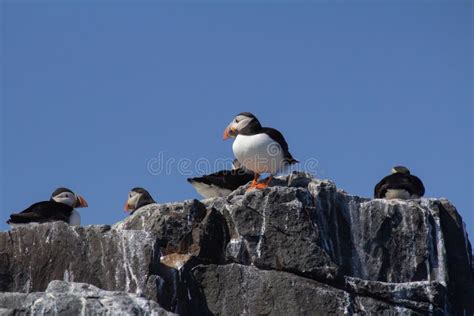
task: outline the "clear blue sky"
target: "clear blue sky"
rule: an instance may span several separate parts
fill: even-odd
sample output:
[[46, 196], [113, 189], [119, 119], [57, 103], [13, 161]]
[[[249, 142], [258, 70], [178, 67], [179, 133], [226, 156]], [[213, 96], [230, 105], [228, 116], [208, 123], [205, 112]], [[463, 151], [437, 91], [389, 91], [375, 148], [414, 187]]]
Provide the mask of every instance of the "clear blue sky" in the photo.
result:
[[10, 213], [22, 210], [34, 202], [47, 199], [55, 187], [67, 186], [86, 197], [91, 207], [81, 210], [83, 224], [113, 223], [125, 217], [122, 209], [128, 190], [137, 185], [150, 190], [159, 203], [199, 197], [182, 175], [175, 171], [170, 174], [152, 175], [146, 165], [163, 150], [167, 159], [232, 158], [231, 141], [222, 142], [222, 131], [236, 113], [248, 111], [254, 112], [264, 125], [274, 127], [283, 132], [295, 157], [302, 161], [314, 158], [319, 161], [317, 176], [334, 180], [340, 188], [357, 195], [370, 196], [377, 181], [387, 174], [393, 165], [406, 165], [425, 182], [427, 197], [446, 197], [456, 205], [466, 221], [472, 239], [474, 232], [473, 197], [473, 94], [472, 2], [446, 1], [406, 1], [378, 4], [374, 1], [332, 4], [325, 1], [310, 3], [231, 2], [224, 5], [210, 2], [180, 4], [131, 1], [73, 1], [64, 5], [56, 1], [2, 1], [1, 31], [2, 39], [2, 188], [0, 230], [7, 229], [5, 221]]

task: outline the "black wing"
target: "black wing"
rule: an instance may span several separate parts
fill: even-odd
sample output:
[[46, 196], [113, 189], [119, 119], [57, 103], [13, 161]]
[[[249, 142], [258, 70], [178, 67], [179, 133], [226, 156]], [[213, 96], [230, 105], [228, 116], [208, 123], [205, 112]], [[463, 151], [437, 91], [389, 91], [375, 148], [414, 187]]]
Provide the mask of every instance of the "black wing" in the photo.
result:
[[201, 177], [191, 178], [188, 179], [189, 182], [200, 182], [209, 185], [214, 185], [226, 189], [233, 191], [239, 187], [248, 183], [254, 178], [254, 174], [243, 169], [239, 168], [240, 169], [228, 170], [222, 170], [212, 174], [206, 175]]
[[42, 223], [46, 222], [59, 221], [63, 221], [68, 222], [70, 216], [73, 210], [73, 208], [65, 204], [52, 201], [42, 201], [44, 202], [39, 202], [32, 205], [23, 211], [19, 213], [11, 214], [10, 219], [6, 222], [9, 224], [17, 224], [35, 222]]
[[289, 148], [287, 143], [282, 134], [277, 130], [272, 128], [264, 127], [263, 129], [262, 127], [262, 132], [266, 133], [268, 135], [274, 140], [282, 147], [285, 159], [287, 159], [290, 164], [298, 162], [298, 161], [294, 159], [289, 151]]
[[414, 194], [415, 194], [422, 198], [423, 194], [424, 196], [425, 190], [424, 186], [421, 180], [417, 177], [413, 175], [409, 175], [411, 179], [411, 190], [413, 190], [409, 193]]
[[419, 178], [412, 175], [399, 173], [395, 173], [385, 177], [375, 186], [374, 191], [374, 198], [384, 198], [386, 193], [388, 189], [403, 189], [407, 191], [411, 194], [415, 194], [421, 197], [424, 195], [425, 191], [423, 184]]
[[393, 175], [389, 175], [389, 176], [384, 177], [381, 181], [377, 183], [374, 189], [374, 198], [376, 198], [380, 199], [384, 198], [386, 193], [388, 189], [389, 184], [387, 179]]

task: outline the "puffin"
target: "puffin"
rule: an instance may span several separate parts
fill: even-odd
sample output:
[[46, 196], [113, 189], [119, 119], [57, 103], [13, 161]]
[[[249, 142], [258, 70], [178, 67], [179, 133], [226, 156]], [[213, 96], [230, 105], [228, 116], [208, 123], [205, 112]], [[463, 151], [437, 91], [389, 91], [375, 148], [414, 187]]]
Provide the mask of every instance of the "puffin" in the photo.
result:
[[21, 212], [17, 213], [11, 214], [7, 224], [14, 226], [32, 223], [42, 223], [58, 221], [63, 221], [71, 225], [80, 225], [81, 219], [79, 213], [74, 209], [88, 207], [86, 200], [81, 196], [66, 188], [62, 187], [58, 188], [52, 193], [49, 201], [44, 201], [36, 203]]
[[[275, 174], [285, 171], [289, 166], [298, 162], [289, 151], [288, 145], [282, 134], [278, 130], [268, 127], [262, 127], [258, 119], [251, 112], [242, 112], [234, 117], [234, 118], [224, 130], [223, 139], [235, 138], [232, 148], [235, 156], [242, 166], [248, 170], [254, 172], [254, 178], [248, 190], [257, 189], [263, 189], [267, 187]], [[258, 179], [262, 173], [269, 173], [270, 175], [266, 181], [258, 183]]]
[[254, 176], [253, 172], [247, 170], [241, 166], [236, 158], [233, 162], [233, 170], [223, 170], [207, 175], [199, 177], [189, 178], [187, 180], [195, 189], [199, 194], [205, 198], [224, 197], [230, 194], [231, 192], [253, 180]]
[[396, 166], [391, 169], [391, 174], [383, 178], [374, 188], [374, 198], [385, 199], [416, 199], [421, 197], [425, 194], [425, 189], [423, 183], [418, 177], [411, 175], [409, 169], [404, 166]]
[[132, 188], [128, 195], [128, 198], [124, 206], [124, 211], [129, 212], [131, 216], [136, 210], [143, 206], [151, 204], [156, 203], [148, 191], [143, 188], [139, 187], [134, 187], [136, 188]]

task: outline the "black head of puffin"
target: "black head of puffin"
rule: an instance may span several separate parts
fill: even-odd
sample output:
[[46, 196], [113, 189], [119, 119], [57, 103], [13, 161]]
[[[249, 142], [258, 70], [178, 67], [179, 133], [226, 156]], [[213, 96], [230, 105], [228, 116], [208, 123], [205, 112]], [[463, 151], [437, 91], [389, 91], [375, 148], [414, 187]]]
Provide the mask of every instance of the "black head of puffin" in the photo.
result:
[[71, 206], [71, 207], [76, 208], [88, 207], [88, 205], [86, 201], [83, 197], [79, 195], [74, 193], [73, 191], [69, 189], [64, 187], [60, 187], [55, 190], [51, 195], [50, 201], [53, 201]]
[[224, 130], [223, 139], [225, 140], [232, 137], [235, 137], [240, 134], [245, 135], [253, 135], [258, 133], [262, 128], [262, 127], [258, 119], [252, 113], [248, 112], [244, 112], [237, 114], [234, 118]]
[[126, 212], [130, 212], [132, 213], [136, 210], [141, 207], [149, 204], [156, 203], [151, 196], [151, 195], [148, 191], [143, 188], [139, 187], [136, 187], [131, 189], [128, 195], [128, 198], [125, 204], [124, 209]]

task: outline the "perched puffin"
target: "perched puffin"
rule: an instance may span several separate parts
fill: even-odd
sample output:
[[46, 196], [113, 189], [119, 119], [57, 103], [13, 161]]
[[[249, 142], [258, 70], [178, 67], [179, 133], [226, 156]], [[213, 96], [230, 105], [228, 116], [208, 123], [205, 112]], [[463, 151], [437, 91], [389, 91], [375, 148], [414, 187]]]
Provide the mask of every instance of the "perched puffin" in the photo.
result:
[[[262, 127], [258, 119], [252, 113], [244, 112], [237, 115], [225, 129], [223, 137], [225, 140], [231, 137], [236, 137], [232, 147], [234, 154], [243, 167], [250, 171], [254, 172], [254, 178], [249, 190], [254, 188], [261, 189], [266, 188], [272, 179], [272, 175], [284, 171], [289, 165], [299, 162], [293, 158], [288, 149], [288, 145], [283, 136], [278, 130], [266, 127]], [[270, 175], [266, 181], [261, 183], [257, 182], [261, 173], [269, 173]]]
[[156, 203], [153, 199], [148, 191], [140, 187], [134, 187], [129, 193], [128, 198], [125, 204], [124, 209], [126, 212], [130, 212], [130, 216], [132, 214], [138, 209], [143, 206], [151, 204]]
[[403, 166], [396, 166], [391, 169], [391, 174], [385, 177], [375, 186], [374, 193], [374, 198], [391, 199], [414, 199], [422, 197], [424, 195], [425, 191], [424, 185], [418, 177], [411, 175], [409, 169]]
[[80, 214], [74, 209], [77, 208], [87, 207], [88, 205], [85, 199], [81, 196], [76, 194], [69, 189], [61, 187], [57, 189], [53, 192], [49, 201], [44, 201], [36, 203], [19, 213], [11, 214], [7, 223], [13, 226], [31, 223], [41, 223], [59, 221], [63, 221], [68, 223], [71, 225], [80, 225]]
[[254, 173], [243, 168], [241, 166], [236, 158], [233, 162], [233, 170], [223, 170], [207, 175], [201, 177], [189, 178], [187, 180], [195, 189], [199, 194], [205, 198], [222, 197], [229, 195], [233, 191], [251, 181], [254, 177]]

